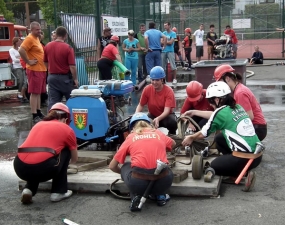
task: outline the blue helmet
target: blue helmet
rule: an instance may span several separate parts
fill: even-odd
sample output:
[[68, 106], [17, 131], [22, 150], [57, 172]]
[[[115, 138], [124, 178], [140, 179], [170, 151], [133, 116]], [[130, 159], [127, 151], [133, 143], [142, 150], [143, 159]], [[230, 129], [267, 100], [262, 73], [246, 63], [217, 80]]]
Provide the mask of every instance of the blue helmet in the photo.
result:
[[139, 112], [140, 113], [135, 113], [132, 117], [130, 121], [129, 128], [131, 131], [133, 127], [137, 121], [142, 120], [143, 120], [150, 124], [150, 120], [148, 116], [146, 114]]
[[150, 78], [153, 79], [160, 79], [165, 78], [166, 74], [165, 76], [165, 72], [161, 66], [156, 66], [152, 68], [150, 72]]

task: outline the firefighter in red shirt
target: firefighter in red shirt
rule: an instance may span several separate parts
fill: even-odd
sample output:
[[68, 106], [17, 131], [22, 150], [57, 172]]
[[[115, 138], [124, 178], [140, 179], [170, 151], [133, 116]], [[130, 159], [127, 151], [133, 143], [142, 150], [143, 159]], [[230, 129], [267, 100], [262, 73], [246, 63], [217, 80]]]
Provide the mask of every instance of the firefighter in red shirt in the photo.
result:
[[170, 134], [176, 134], [177, 127], [177, 123], [175, 114], [174, 114], [173, 110], [176, 106], [175, 96], [173, 90], [169, 86], [165, 85], [165, 73], [162, 67], [158, 66], [151, 69], [150, 74], [151, 84], [147, 85], [144, 89], [142, 93], [140, 101], [136, 109], [136, 113], [142, 111], [145, 105], [147, 105], [149, 113], [148, 112], [148, 117], [153, 119], [154, 128], [163, 127], [167, 128]]
[[[168, 164], [166, 150], [169, 151], [175, 146], [175, 141], [158, 130], [157, 130], [150, 124], [150, 120], [145, 113], [135, 113], [130, 120], [130, 128], [131, 132], [119, 149], [110, 163], [109, 168], [114, 172], [121, 174], [122, 179], [130, 191], [131, 200], [135, 201], [139, 197], [143, 195], [151, 179], [156, 181], [149, 194], [156, 198], [158, 206], [164, 206], [169, 199], [170, 199], [166, 192], [172, 184], [173, 174], [169, 167], [164, 168], [159, 175], [154, 175], [157, 165], [157, 160], [159, 159], [163, 162]], [[136, 207], [133, 201], [129, 209], [132, 211], [136, 211]], [[131, 162], [125, 162], [126, 156], [130, 155]], [[123, 166], [119, 168], [118, 164], [123, 164]]]
[[[208, 111], [213, 111], [213, 109], [206, 98], [206, 89], [203, 89], [203, 85], [200, 83], [196, 81], [192, 81], [186, 86], [187, 97], [185, 100], [180, 112], [183, 116], [193, 116], [192, 118], [200, 127], [201, 128], [206, 124], [208, 120], [202, 117], [200, 117], [193, 114], [195, 114], [195, 110]], [[191, 122], [188, 127], [192, 129], [190, 130], [196, 131], [197, 129]], [[187, 111], [191, 109], [191, 112]]]
[[57, 202], [72, 196], [72, 191], [67, 189], [67, 168], [70, 163], [76, 163], [78, 157], [77, 154], [77, 146], [75, 132], [69, 127], [70, 119], [70, 113], [68, 107], [62, 103], [56, 103], [51, 108], [48, 115], [41, 121], [36, 124], [32, 129], [24, 142], [18, 149], [18, 153], [14, 161], [14, 170], [20, 179], [27, 181], [21, 197], [21, 202], [24, 204], [28, 204], [32, 203], [32, 196], [36, 195], [38, 188], [40, 182], [45, 182], [52, 179], [52, 184], [50, 200], [53, 202]]
[[119, 37], [115, 35], [114, 35], [110, 38], [110, 42], [103, 50], [101, 58], [98, 60], [97, 65], [98, 68], [101, 75], [100, 79], [107, 80], [113, 79], [112, 78], [112, 72], [113, 64], [114, 60], [119, 60], [117, 61], [122, 62], [121, 58], [118, 51], [117, 46], [119, 42]]

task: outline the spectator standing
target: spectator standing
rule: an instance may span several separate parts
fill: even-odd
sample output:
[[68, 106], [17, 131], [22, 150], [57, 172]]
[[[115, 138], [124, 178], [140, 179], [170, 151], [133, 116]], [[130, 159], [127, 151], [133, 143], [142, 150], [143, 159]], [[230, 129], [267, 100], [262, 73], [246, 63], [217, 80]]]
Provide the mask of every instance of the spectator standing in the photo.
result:
[[148, 29], [145, 33], [145, 43], [147, 54], [145, 58], [146, 61], [147, 73], [149, 75], [152, 68], [156, 66], [161, 66], [161, 53], [162, 49], [161, 44], [161, 37], [163, 40], [163, 49], [166, 45], [166, 40], [167, 42], [165, 35], [160, 31], [156, 29], [155, 28], [155, 24], [154, 22], [150, 22], [149, 25], [149, 31]]
[[217, 38], [217, 36], [215, 32], [214, 31], [214, 26], [212, 23], [210, 26], [210, 29], [206, 36], [208, 48], [208, 60], [213, 60], [214, 51], [215, 41]]
[[67, 31], [65, 27], [60, 26], [56, 30], [56, 40], [47, 44], [45, 48], [44, 55], [44, 60], [45, 64], [48, 68], [49, 73], [48, 80], [48, 112], [55, 103], [63, 101], [61, 100], [64, 95], [67, 101], [70, 97], [71, 91], [78, 86], [78, 84], [76, 68], [74, 52], [73, 48], [64, 42], [67, 38]]
[[43, 61], [44, 56], [44, 52], [39, 39], [41, 34], [41, 25], [37, 22], [32, 22], [30, 25], [31, 32], [25, 39], [21, 45], [19, 51], [20, 55], [27, 65], [26, 66], [26, 71], [28, 79], [29, 84], [28, 91], [31, 95], [30, 96], [30, 101], [31, 111], [33, 118], [33, 122], [36, 123], [40, 121], [44, 116], [42, 113], [40, 108], [41, 104], [41, 93], [46, 93], [46, 73], [47, 69]]
[[181, 53], [182, 48], [182, 44], [180, 40], [180, 38], [177, 34], [177, 29], [178, 28], [174, 27], [173, 26], [172, 31], [176, 33], [176, 38], [174, 40], [174, 52], [178, 57], [180, 61], [182, 68], [184, 68], [184, 64]]
[[193, 39], [192, 38], [191, 32], [191, 28], [186, 28], [184, 32], [185, 32], [185, 37], [182, 42], [182, 44], [184, 48], [185, 56], [188, 62], [188, 67], [186, 67], [183, 69], [190, 71], [191, 71], [191, 67], [192, 63], [191, 60], [192, 44]]
[[162, 50], [161, 58], [162, 60], [162, 67], [166, 72], [167, 68], [167, 62], [169, 61], [173, 75], [173, 84], [175, 84], [177, 83], [176, 74], [177, 69], [176, 67], [175, 60], [174, 45], [174, 41], [176, 38], [176, 33], [171, 30], [171, 26], [170, 22], [166, 22], [164, 25], [165, 30], [163, 33], [166, 37], [167, 40], [166, 45]]
[[101, 56], [104, 49], [110, 42], [110, 40], [112, 36], [111, 32], [111, 28], [107, 27], [103, 29], [103, 34], [102, 36], [98, 38], [97, 49], [97, 58], [98, 60]]
[[18, 92], [17, 97], [20, 99], [22, 103], [27, 103], [29, 102], [26, 96], [27, 82], [25, 71], [22, 66], [20, 62], [20, 55], [18, 51], [19, 48], [22, 42], [20, 38], [16, 37], [14, 37], [12, 41], [13, 45], [13, 48], [9, 49], [9, 53], [12, 60], [12, 71], [13, 73], [17, 78]]
[[[136, 78], [138, 63], [138, 51], [142, 50], [138, 40], [135, 37], [134, 39], [134, 34], [135, 34], [133, 30], [129, 30], [128, 33], [128, 38], [123, 41], [122, 49], [125, 51], [125, 67], [131, 71], [131, 79], [134, 85], [136, 85]], [[125, 76], [125, 80], [130, 80], [130, 78], [129, 76]]]
[[196, 54], [197, 62], [201, 60], [201, 57], [203, 57], [203, 40], [204, 32], [203, 28], [204, 30], [204, 25], [202, 24], [201, 23], [199, 29], [194, 32], [193, 36], [194, 40], [194, 44], [196, 45]]
[[54, 41], [56, 38], [56, 31], [55, 30], [51, 32], [51, 41]]
[[226, 31], [225, 29], [224, 34], [225, 34], [230, 36], [232, 45], [233, 57], [234, 58], [236, 59], [237, 57], [237, 48], [238, 40], [236, 36], [235, 31], [232, 29], [231, 29], [230, 25], [227, 25], [226, 27]]
[[145, 29], [145, 24], [140, 24], [140, 31], [136, 34], [135, 34], [134, 38], [138, 39], [139, 43], [141, 47], [141, 49], [138, 53], [138, 79], [139, 83], [146, 78], [147, 74], [146, 64], [145, 59], [146, 54], [145, 49], [145, 42], [144, 37]]
[[263, 53], [259, 51], [259, 46], [255, 46], [254, 49], [255, 47], [255, 51], [252, 56], [252, 57], [248, 59], [250, 65], [255, 64], [263, 64]]

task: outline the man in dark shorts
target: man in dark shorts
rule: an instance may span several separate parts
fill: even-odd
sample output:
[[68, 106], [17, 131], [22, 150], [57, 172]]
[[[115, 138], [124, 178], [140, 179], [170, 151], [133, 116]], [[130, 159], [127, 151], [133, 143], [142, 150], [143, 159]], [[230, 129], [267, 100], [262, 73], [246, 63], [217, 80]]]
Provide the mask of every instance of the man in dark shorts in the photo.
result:
[[201, 23], [199, 29], [195, 31], [193, 35], [194, 39], [194, 43], [196, 46], [196, 52], [197, 62], [201, 60], [201, 57], [203, 57], [203, 43], [204, 29], [203, 31], [204, 25], [202, 24]]
[[214, 31], [214, 26], [212, 23], [210, 26], [210, 30], [207, 34], [206, 36], [208, 48], [208, 60], [213, 60], [214, 49], [215, 41], [217, 38], [217, 36], [215, 32]]

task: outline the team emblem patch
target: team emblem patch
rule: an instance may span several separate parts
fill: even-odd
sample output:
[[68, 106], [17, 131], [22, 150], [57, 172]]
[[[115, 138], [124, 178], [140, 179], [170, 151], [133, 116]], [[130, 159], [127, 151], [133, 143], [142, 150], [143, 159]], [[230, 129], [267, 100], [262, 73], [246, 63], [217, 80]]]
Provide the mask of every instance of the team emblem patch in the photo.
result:
[[88, 109], [72, 109], [73, 117], [74, 124], [77, 129], [82, 130], [87, 126], [88, 116]]

